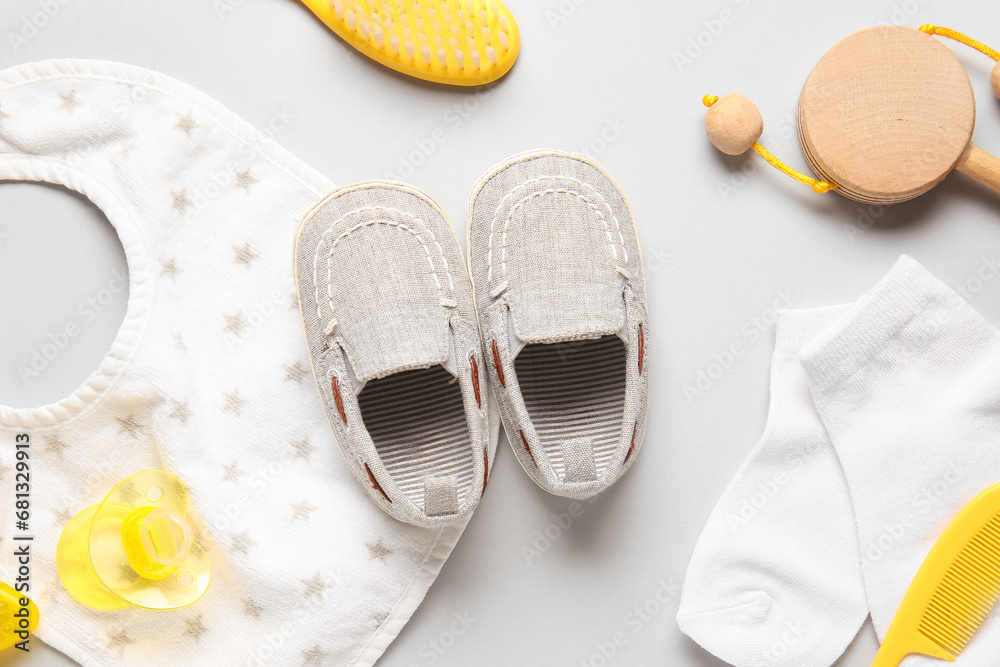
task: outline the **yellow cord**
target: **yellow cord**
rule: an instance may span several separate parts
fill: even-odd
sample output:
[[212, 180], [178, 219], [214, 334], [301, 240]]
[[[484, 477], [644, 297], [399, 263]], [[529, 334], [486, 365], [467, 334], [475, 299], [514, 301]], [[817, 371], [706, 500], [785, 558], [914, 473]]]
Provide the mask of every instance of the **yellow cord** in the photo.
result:
[[929, 35], [938, 35], [956, 40], [973, 48], [983, 53], [996, 61], [1000, 61], [1000, 52], [995, 50], [976, 40], [972, 39], [964, 34], [951, 29], [931, 24], [925, 24], [918, 29]]
[[828, 181], [819, 180], [801, 173], [786, 164], [777, 158], [763, 147], [759, 142], [755, 142], [751, 147], [770, 164], [787, 175], [800, 182], [811, 186], [814, 191], [821, 194], [837, 188], [837, 185]]
[[[825, 193], [838, 187], [835, 183], [816, 179], [801, 173], [787, 165], [764, 148], [759, 142], [755, 142], [751, 147], [766, 161], [774, 167], [794, 179], [804, 184], [811, 186], [814, 191], [818, 193]], [[707, 107], [711, 107], [719, 100], [719, 96], [709, 95], [705, 95], [702, 100], [703, 104]]]

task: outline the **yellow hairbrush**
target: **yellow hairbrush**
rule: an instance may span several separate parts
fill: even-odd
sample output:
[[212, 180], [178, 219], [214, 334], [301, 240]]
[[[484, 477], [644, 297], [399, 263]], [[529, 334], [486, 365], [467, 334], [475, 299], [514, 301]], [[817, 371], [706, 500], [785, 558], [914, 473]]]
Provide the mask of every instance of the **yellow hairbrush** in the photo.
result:
[[880, 648], [872, 667], [897, 667], [905, 657], [911, 654], [921, 654], [952, 662], [965, 648], [987, 617], [1000, 596], [1000, 484], [986, 490], [969, 503], [949, 525], [931, 550], [910, 586]]
[[464, 86], [482, 85], [499, 79], [509, 71], [517, 57], [520, 41], [518, 27], [511, 12], [498, 0], [326, 0], [301, 0], [308, 8], [339, 36], [364, 55], [400, 73], [437, 83]]

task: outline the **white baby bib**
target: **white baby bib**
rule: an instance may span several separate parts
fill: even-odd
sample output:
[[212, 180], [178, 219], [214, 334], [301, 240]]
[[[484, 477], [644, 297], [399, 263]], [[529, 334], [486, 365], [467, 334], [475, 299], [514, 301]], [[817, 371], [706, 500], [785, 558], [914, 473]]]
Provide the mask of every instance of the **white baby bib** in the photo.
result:
[[[461, 535], [465, 524], [428, 531], [385, 516], [363, 493], [341, 455], [317, 395], [298, 313], [291, 269], [293, 234], [301, 217], [334, 185], [217, 103], [188, 86], [152, 71], [114, 63], [60, 59], [0, 71], [0, 179], [56, 183], [81, 193], [102, 209], [119, 234], [129, 265], [130, 292], [125, 320], [106, 359], [81, 387], [60, 402], [35, 409], [0, 408], [0, 501], [13, 507], [15, 437], [24, 432], [31, 440], [31, 590], [43, 618], [35, 635], [84, 665], [372, 665], [407, 622]], [[191, 607], [172, 611], [95, 611], [68, 595], [56, 573], [55, 554], [60, 531], [75, 513], [97, 502], [124, 478], [151, 467], [177, 474], [189, 491], [197, 540], [212, 558], [214, 575], [205, 597]], [[11, 583], [16, 575], [14, 521], [7, 511], [0, 526], [1, 578]]]

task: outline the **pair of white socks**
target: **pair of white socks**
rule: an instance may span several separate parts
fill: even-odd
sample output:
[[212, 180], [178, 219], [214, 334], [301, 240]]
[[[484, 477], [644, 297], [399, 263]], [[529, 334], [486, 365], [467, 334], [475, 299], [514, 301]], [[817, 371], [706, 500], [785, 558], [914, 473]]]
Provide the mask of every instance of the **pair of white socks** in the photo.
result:
[[[869, 613], [882, 640], [911, 581], [937, 538], [962, 507], [987, 487], [1000, 482], [1000, 333], [956, 294], [909, 257], [903, 256], [873, 291], [852, 306], [782, 312], [778, 318], [768, 420], [765, 433], [721, 498], [696, 546], [684, 583], [678, 618], [680, 628], [703, 647], [735, 667], [825, 667], [833, 664], [850, 644]], [[1000, 623], [988, 621], [956, 663], [963, 667], [1000, 665]], [[910, 656], [903, 667], [939, 664], [930, 658]]]

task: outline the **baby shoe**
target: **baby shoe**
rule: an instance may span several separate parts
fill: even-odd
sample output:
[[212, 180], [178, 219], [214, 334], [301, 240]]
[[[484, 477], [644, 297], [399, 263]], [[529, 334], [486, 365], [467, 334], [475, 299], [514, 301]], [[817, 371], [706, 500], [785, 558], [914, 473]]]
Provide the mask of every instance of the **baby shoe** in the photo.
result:
[[580, 499], [591, 497], [615, 482], [633, 464], [645, 431], [648, 385], [645, 349], [649, 338], [643, 265], [634, 220], [623, 194], [605, 171], [585, 157], [547, 151], [516, 155], [488, 172], [475, 188], [470, 200], [468, 239], [470, 267], [491, 380], [508, 438], [521, 465], [537, 484], [553, 494]]
[[486, 488], [496, 441], [490, 437], [488, 394], [474, 302], [459, 243], [443, 212], [429, 197], [414, 188], [398, 183], [367, 182], [338, 189], [313, 208], [305, 217], [296, 234], [293, 263], [299, 304], [315, 377], [329, 421], [351, 469], [374, 502], [393, 517], [412, 524], [432, 527], [459, 521], [473, 512]]

